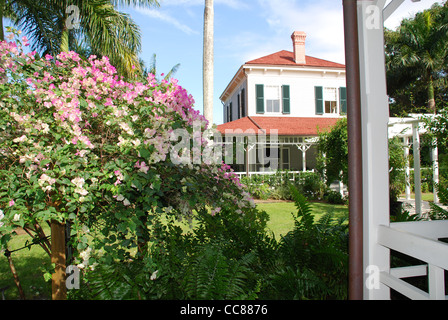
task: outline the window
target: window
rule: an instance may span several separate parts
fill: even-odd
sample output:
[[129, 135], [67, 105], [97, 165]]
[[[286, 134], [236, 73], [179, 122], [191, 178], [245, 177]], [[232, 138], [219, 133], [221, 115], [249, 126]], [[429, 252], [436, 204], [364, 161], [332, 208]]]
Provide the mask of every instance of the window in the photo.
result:
[[344, 114], [347, 112], [346, 91], [346, 87], [335, 88], [337, 87], [325, 87], [315, 86], [316, 114]]
[[280, 111], [280, 87], [278, 86], [266, 86], [265, 90], [266, 104], [266, 111], [268, 112], [275, 113], [279, 113]]
[[335, 88], [324, 88], [324, 95], [325, 109], [325, 113], [336, 113], [338, 112], [337, 97], [337, 89]]
[[277, 113], [290, 114], [290, 85], [269, 85], [257, 84], [256, 87], [256, 112], [261, 114], [262, 113]]

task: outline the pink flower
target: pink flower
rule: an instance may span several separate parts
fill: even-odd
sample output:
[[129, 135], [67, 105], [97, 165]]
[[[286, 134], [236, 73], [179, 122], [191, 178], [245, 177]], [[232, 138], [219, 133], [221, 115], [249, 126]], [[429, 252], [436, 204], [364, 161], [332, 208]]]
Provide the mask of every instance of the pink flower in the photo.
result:
[[14, 205], [15, 203], [15, 202], [12, 198], [9, 202], [9, 205], [10, 207]]

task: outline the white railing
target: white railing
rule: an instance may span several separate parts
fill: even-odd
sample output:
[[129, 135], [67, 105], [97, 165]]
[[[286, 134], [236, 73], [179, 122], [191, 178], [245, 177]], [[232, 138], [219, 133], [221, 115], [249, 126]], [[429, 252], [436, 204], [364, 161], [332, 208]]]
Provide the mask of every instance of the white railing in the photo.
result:
[[[443, 238], [448, 238], [448, 220], [442, 220], [438, 221], [424, 221], [392, 223], [388, 226], [380, 225], [378, 231], [378, 243], [383, 246], [425, 262], [424, 265], [395, 268], [391, 268], [390, 272], [381, 272], [380, 279], [382, 283], [409, 298], [419, 300], [448, 300], [448, 296], [445, 295], [445, 270], [448, 270], [448, 244], [439, 240]], [[427, 276], [429, 290], [426, 292], [402, 280], [404, 278], [412, 277]]]

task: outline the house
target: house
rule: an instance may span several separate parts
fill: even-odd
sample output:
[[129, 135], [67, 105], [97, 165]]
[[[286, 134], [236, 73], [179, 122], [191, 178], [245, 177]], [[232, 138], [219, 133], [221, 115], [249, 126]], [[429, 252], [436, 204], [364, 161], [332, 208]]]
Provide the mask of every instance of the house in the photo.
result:
[[[245, 63], [241, 66], [220, 97], [223, 107], [224, 123], [217, 128], [228, 144], [237, 136], [250, 136], [250, 133], [257, 132], [256, 139], [247, 140], [245, 148], [249, 151], [243, 162], [233, 163], [234, 171], [251, 172], [283, 170], [302, 171], [314, 169], [316, 165], [316, 141], [319, 131], [328, 130], [339, 118], [344, 117], [347, 111], [345, 65], [305, 55], [306, 41], [306, 32], [296, 31], [291, 35], [293, 51], [283, 50]], [[277, 157], [276, 166], [263, 160], [267, 157]]]

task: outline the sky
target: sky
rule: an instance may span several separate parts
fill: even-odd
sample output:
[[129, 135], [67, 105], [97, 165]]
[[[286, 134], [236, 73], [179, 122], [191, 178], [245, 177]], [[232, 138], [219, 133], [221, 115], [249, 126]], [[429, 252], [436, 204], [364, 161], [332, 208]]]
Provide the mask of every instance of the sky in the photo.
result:
[[[307, 32], [306, 47], [306, 54], [312, 56], [344, 64], [344, 44], [342, 0], [214, 0], [214, 124], [221, 124], [223, 120], [222, 102], [218, 99], [241, 65], [248, 61], [282, 50], [292, 51], [291, 34], [295, 31], [303, 31]], [[202, 73], [204, 0], [159, 0], [160, 7], [155, 8], [118, 7], [118, 10], [127, 12], [140, 27], [142, 36], [142, 51], [140, 55], [148, 67], [155, 53], [158, 73], [167, 73], [174, 65], [181, 64], [173, 77], [179, 80], [179, 84], [192, 94], [195, 100], [195, 110], [203, 111]], [[423, 0], [414, 3], [410, 0], [405, 0], [398, 10], [386, 21], [385, 26], [391, 29], [396, 28], [402, 19], [411, 17], [417, 12], [425, 9], [437, 2], [441, 3], [445, 0]]]
[[[218, 99], [241, 65], [248, 61], [282, 50], [292, 51], [292, 41], [290, 37], [294, 30], [307, 32], [306, 53], [308, 55], [336, 62], [344, 63], [344, 44], [342, 0], [214, 0], [214, 112], [213, 119], [215, 124], [221, 124], [223, 120], [222, 102]], [[195, 98], [195, 108], [202, 113], [203, 94], [202, 89], [203, 24], [204, 0], [160, 0], [160, 7], [147, 9], [137, 8], [118, 8], [129, 13], [140, 27], [142, 34], [142, 59], [149, 65], [154, 53], [157, 58], [157, 71], [167, 73], [175, 64], [181, 64], [174, 77]], [[445, 2], [436, 0], [423, 0], [415, 3], [410, 0], [405, 0], [398, 10], [385, 22], [385, 26], [391, 29], [396, 28], [402, 19], [411, 17], [417, 12], [428, 8], [435, 2]]]

